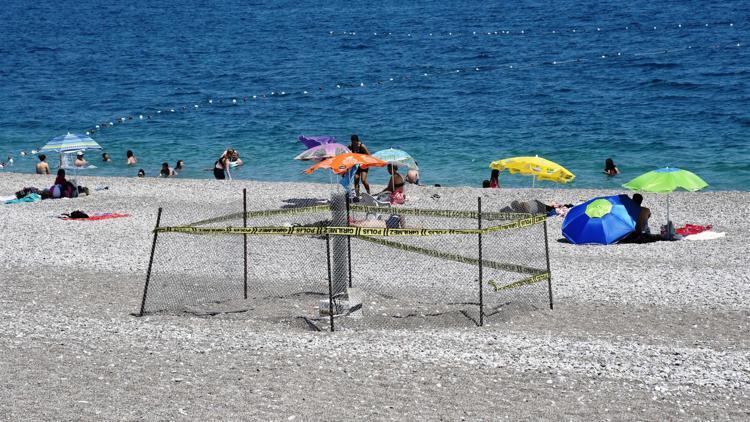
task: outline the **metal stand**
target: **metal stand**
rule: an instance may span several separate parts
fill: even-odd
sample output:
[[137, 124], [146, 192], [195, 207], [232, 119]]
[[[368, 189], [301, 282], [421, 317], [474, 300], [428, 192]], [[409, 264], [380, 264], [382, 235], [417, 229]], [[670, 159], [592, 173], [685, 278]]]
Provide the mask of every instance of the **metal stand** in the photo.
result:
[[[248, 299], [248, 260], [247, 237], [247, 233], [243, 234], [244, 248], [243, 261], [244, 259], [244, 299]], [[247, 229], [247, 201], [246, 188], [243, 188], [243, 227]]]
[[546, 255], [546, 262], [548, 277], [549, 304], [551, 310], [553, 310], [553, 296], [551, 280], [551, 272], [549, 252], [548, 231], [547, 222], [545, 218], [544, 225], [545, 251]]
[[144, 312], [147, 295], [151, 274], [158, 234], [157, 230], [160, 226], [160, 220], [162, 212], [161, 206], [158, 210], [156, 224], [154, 229], [154, 233], [153, 240], [149, 262], [147, 272], [143, 295], [140, 309], [139, 316], [143, 316]]
[[[484, 315], [483, 308], [483, 265], [482, 242], [482, 236], [481, 232], [478, 236], [478, 259], [479, 275], [478, 279], [479, 285], [479, 326], [483, 326], [483, 319]], [[478, 225], [478, 229], [482, 230], [482, 210], [481, 197], [478, 197], [478, 211], [477, 215]]]
[[[351, 261], [352, 263], [351, 256], [351, 236], [347, 236], [348, 258], [348, 284], [349, 288], [352, 288], [352, 266]], [[347, 227], [349, 227], [351, 219], [350, 214], [350, 198], [348, 194], [345, 194], [346, 202], [346, 207]]]
[[329, 308], [330, 328], [332, 333], [334, 330], [334, 320], [333, 297], [333, 289], [331, 273], [331, 256], [330, 239], [330, 235], [326, 233], [326, 245], [327, 267], [328, 282], [329, 304]]

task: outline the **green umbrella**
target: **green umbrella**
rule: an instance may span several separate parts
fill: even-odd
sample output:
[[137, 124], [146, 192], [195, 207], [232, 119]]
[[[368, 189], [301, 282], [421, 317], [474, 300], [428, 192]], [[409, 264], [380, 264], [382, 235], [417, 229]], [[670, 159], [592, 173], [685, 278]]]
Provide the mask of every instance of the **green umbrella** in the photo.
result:
[[[704, 188], [709, 185], [698, 176], [691, 172], [683, 169], [667, 167], [648, 172], [630, 181], [622, 186], [631, 190], [655, 193], [669, 193], [679, 188], [689, 191], [696, 191]], [[669, 227], [669, 195], [667, 195], [667, 227]], [[669, 232], [667, 236], [672, 236]]]

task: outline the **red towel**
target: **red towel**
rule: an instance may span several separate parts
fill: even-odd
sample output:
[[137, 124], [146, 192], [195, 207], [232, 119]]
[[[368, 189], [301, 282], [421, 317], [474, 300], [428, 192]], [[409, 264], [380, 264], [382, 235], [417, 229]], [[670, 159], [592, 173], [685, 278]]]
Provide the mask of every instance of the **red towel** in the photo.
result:
[[676, 229], [675, 232], [683, 236], [686, 236], [699, 233], [710, 230], [712, 229], [712, 225], [701, 226], [699, 225], [686, 224], [685, 226]]

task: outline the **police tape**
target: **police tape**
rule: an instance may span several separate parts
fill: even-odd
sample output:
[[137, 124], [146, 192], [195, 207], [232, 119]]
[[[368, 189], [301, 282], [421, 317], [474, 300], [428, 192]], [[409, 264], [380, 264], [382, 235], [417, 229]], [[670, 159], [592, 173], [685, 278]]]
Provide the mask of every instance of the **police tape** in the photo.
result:
[[[462, 263], [473, 265], [479, 265], [479, 259], [452, 253], [434, 250], [382, 239], [364, 236], [359, 236], [358, 239], [404, 251], [417, 253], [436, 258]], [[494, 269], [525, 274], [536, 274], [540, 273], [540, 269], [513, 264], [509, 264], [487, 260], [481, 260], [482, 264], [484, 268]]]
[[[350, 206], [350, 210], [354, 211], [377, 214], [380, 213], [388, 213], [409, 216], [441, 217], [448, 218], [455, 218], [478, 219], [479, 213], [475, 211], [465, 211], [451, 210], [429, 209], [396, 208], [356, 205], [354, 204]], [[531, 218], [538, 215], [527, 213], [503, 212], [482, 212], [482, 218], [486, 220], [518, 220]]]
[[531, 277], [526, 278], [506, 285], [500, 286], [493, 280], [490, 280], [486, 283], [493, 287], [496, 292], [509, 289], [520, 287], [526, 285], [534, 284], [542, 281], [550, 279], [550, 275], [547, 271], [546, 273], [537, 274]]
[[155, 228], [155, 232], [162, 233], [216, 234], [274, 235], [318, 235], [363, 236], [418, 236], [457, 235], [476, 235], [527, 227], [544, 221], [544, 216], [538, 216], [503, 225], [493, 226], [481, 229], [441, 229], [357, 227], [353, 226], [343, 227], [319, 226], [293, 226], [289, 227], [281, 226], [257, 227], [223, 227], [168, 226]]
[[[430, 209], [396, 208], [369, 206], [365, 206], [353, 204], [349, 207], [351, 211], [370, 213], [389, 213], [407, 216], [477, 219], [479, 215], [476, 211], [466, 211]], [[244, 214], [249, 218], [259, 218], [286, 215], [298, 215], [312, 213], [330, 212], [333, 208], [329, 205], [317, 205], [315, 206], [285, 208], [279, 209], [250, 211]], [[518, 220], [531, 218], [541, 216], [528, 213], [500, 212], [487, 212], [482, 214], [482, 218], [486, 220]], [[243, 213], [239, 212], [202, 220], [188, 224], [186, 226], [197, 226], [242, 219]]]

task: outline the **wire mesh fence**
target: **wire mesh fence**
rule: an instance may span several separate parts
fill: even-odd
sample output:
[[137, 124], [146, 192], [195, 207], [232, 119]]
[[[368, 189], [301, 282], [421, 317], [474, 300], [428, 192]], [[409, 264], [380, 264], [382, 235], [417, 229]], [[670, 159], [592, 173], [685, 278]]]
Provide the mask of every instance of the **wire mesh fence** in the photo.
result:
[[481, 212], [481, 199], [466, 200], [463, 209], [417, 209], [375, 204], [350, 203], [342, 193], [328, 198], [289, 199], [287, 205], [275, 210], [252, 210], [239, 194], [237, 201], [194, 209], [164, 212], [154, 239], [154, 251], [140, 313], [189, 313], [201, 315], [243, 313], [257, 319], [298, 324], [318, 330], [381, 327], [401, 328], [429, 326], [482, 325], [504, 320], [514, 312], [551, 306], [551, 296], [545, 216], [499, 212]]

